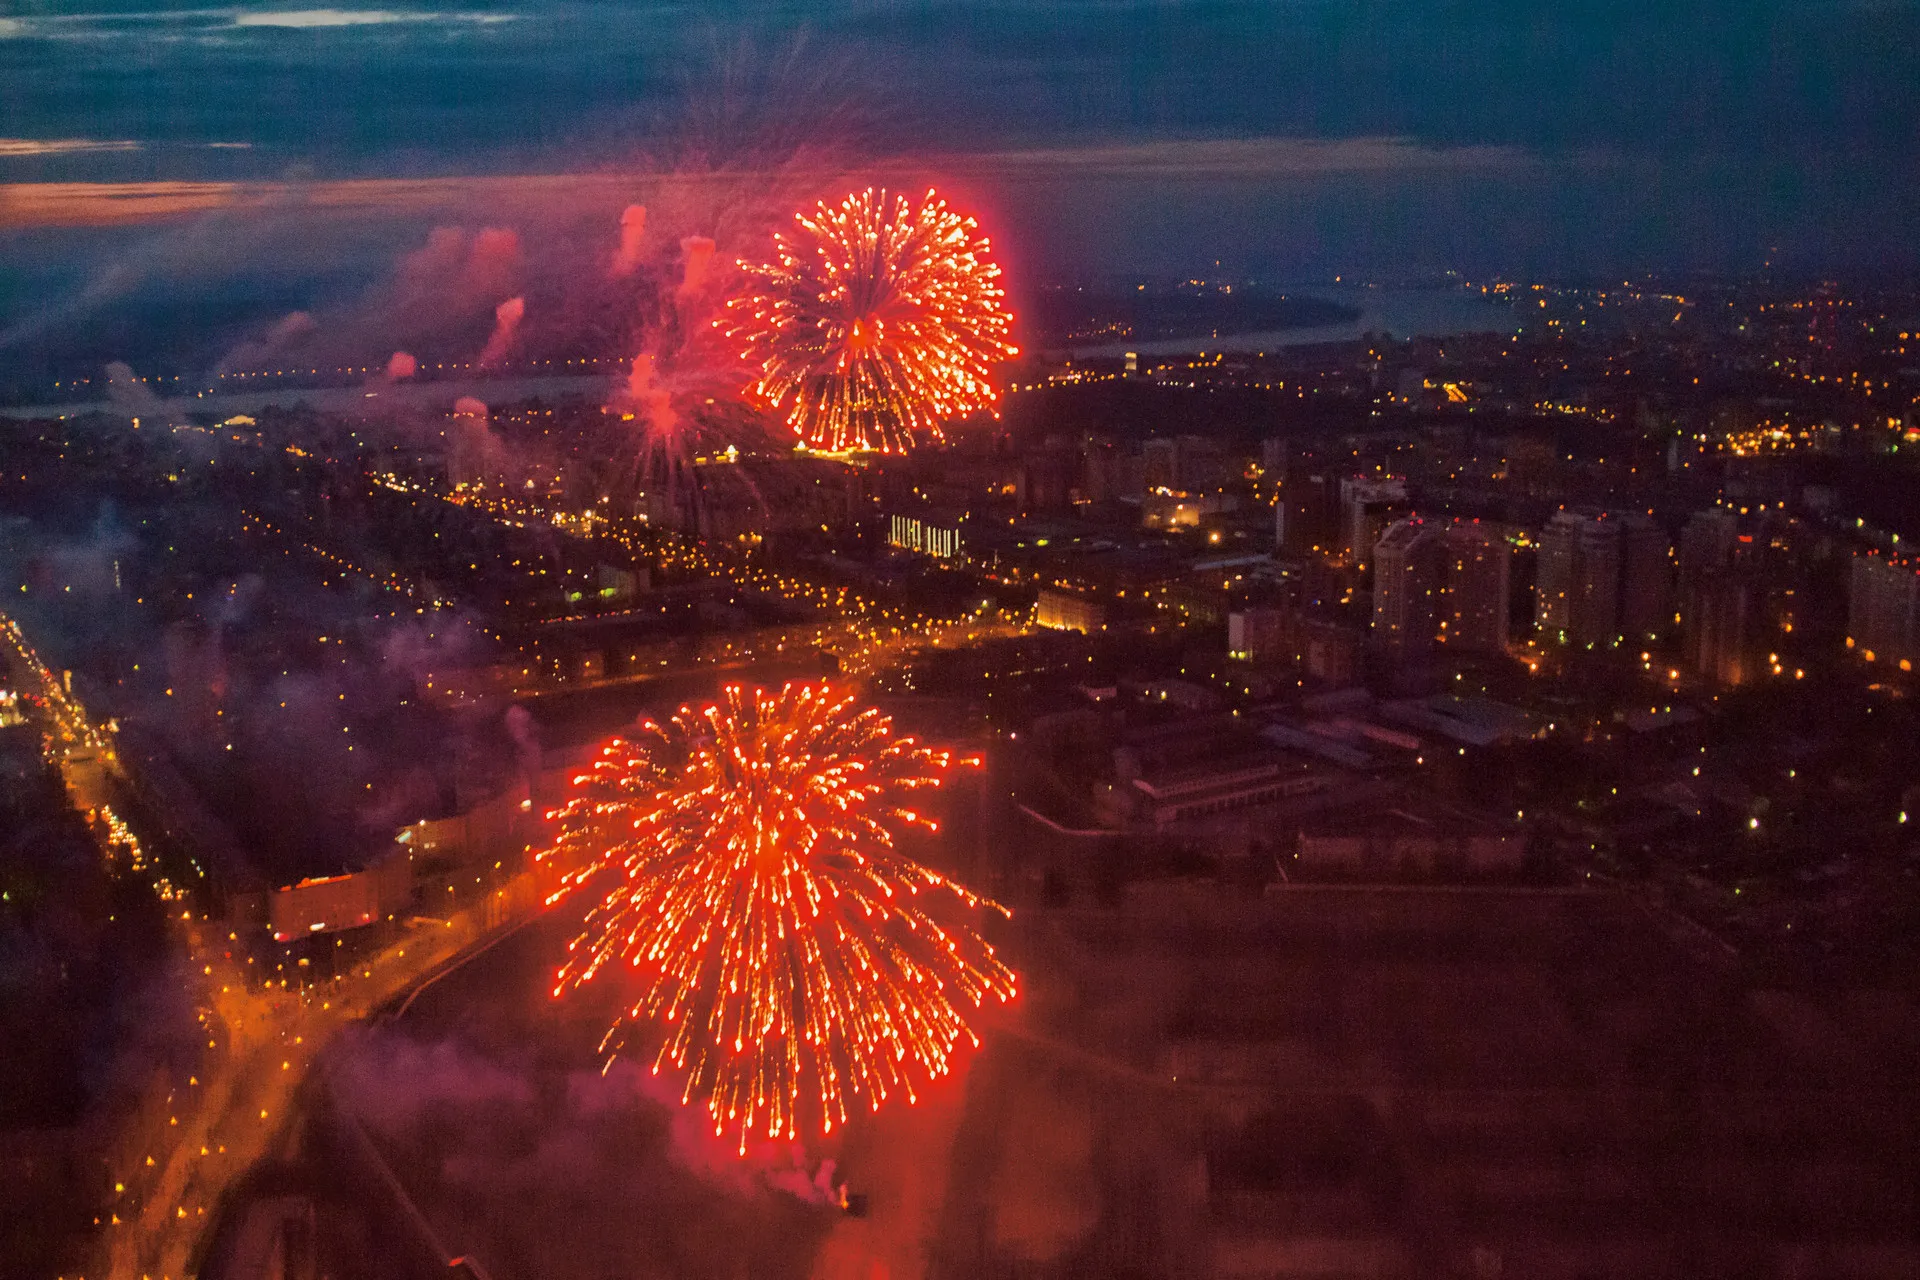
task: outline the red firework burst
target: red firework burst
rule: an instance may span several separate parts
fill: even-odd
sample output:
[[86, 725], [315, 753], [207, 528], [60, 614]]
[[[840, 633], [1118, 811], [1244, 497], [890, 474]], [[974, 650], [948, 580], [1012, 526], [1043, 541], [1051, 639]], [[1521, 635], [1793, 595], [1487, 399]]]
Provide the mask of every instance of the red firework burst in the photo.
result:
[[991, 408], [997, 399], [991, 367], [1019, 353], [1009, 340], [1012, 320], [987, 239], [973, 219], [956, 214], [930, 189], [919, 203], [872, 188], [796, 216], [793, 229], [776, 235], [772, 262], [741, 264], [748, 281], [746, 294], [731, 301], [723, 326], [751, 367], [756, 393], [779, 412], [802, 442], [819, 449], [905, 450], [920, 441], [941, 439], [943, 421]]
[[928, 914], [931, 907], [992, 907], [960, 885], [904, 856], [894, 845], [897, 830], [934, 824], [903, 803], [908, 792], [937, 785], [950, 757], [893, 734], [888, 718], [818, 684], [770, 693], [729, 688], [722, 705], [682, 709], [669, 726], [647, 725], [644, 740], [610, 742], [561, 813], [556, 854], [579, 861], [566, 886], [605, 886], [556, 981], [556, 997], [615, 965], [632, 970], [639, 989], [627, 1011], [609, 1030], [603, 1051], [645, 1024], [661, 1036], [653, 1065], [685, 1072], [685, 1101], [704, 1099], [717, 1135], [796, 1137], [803, 1119], [830, 1132], [860, 1099], [871, 1107], [947, 1073], [957, 1043], [975, 1038], [962, 1010], [1015, 992], [1015, 976], [973, 930]]

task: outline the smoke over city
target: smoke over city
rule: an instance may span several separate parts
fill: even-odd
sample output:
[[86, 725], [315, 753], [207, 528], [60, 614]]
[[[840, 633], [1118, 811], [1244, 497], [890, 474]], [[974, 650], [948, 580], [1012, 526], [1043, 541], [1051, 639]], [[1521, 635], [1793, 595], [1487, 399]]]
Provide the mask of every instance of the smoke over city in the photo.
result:
[[1920, 223], [1915, 0], [1674, 0], [1636, 5], [1101, 3], [629, 5], [552, 0], [380, 8], [35, 1], [0, 8], [0, 1275], [309, 1280], [1226, 1280], [1244, 1277], [1920, 1277]]
[[634, 204], [627, 207], [621, 214], [619, 245], [612, 258], [610, 273], [616, 279], [628, 277], [640, 266], [645, 236], [647, 213], [645, 205]]
[[526, 309], [525, 299], [517, 296], [500, 303], [495, 310], [495, 326], [478, 360], [480, 367], [484, 368], [496, 365], [505, 358], [513, 346]]
[[543, 1033], [562, 1051], [533, 1055], [509, 1046], [484, 1048], [465, 1037], [420, 1040], [404, 1026], [374, 1032], [344, 1046], [332, 1086], [407, 1180], [437, 1231], [510, 1273], [563, 1278], [598, 1276], [610, 1265], [647, 1275], [725, 1278], [745, 1264], [754, 1275], [804, 1277], [814, 1249], [841, 1217], [831, 1157], [812, 1161], [796, 1144], [770, 1144], [743, 1157], [702, 1123], [699, 1111], [682, 1105], [677, 1088], [623, 1057], [599, 1070], [581, 1023], [563, 1019]]

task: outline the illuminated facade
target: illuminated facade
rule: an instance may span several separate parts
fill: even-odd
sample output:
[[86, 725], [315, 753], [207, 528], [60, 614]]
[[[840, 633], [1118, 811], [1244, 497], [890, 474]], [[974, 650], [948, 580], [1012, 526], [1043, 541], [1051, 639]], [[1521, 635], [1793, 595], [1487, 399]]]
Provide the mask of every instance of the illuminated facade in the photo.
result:
[[942, 559], [960, 556], [964, 543], [961, 526], [965, 518], [942, 521], [910, 515], [894, 514], [890, 519], [888, 541], [893, 546]]
[[412, 864], [409, 852], [395, 846], [363, 870], [325, 878], [310, 878], [278, 889], [269, 896], [268, 915], [272, 936], [280, 943], [315, 934], [348, 930], [374, 924], [406, 908], [412, 897]]
[[1233, 505], [1229, 496], [1210, 493], [1194, 494], [1176, 490], [1154, 490], [1145, 496], [1142, 506], [1142, 523], [1145, 528], [1168, 530], [1198, 528], [1206, 517], [1231, 510]]
[[1105, 626], [1105, 610], [1102, 605], [1084, 596], [1072, 592], [1042, 588], [1038, 593], [1034, 623], [1040, 627], [1089, 633], [1103, 630]]

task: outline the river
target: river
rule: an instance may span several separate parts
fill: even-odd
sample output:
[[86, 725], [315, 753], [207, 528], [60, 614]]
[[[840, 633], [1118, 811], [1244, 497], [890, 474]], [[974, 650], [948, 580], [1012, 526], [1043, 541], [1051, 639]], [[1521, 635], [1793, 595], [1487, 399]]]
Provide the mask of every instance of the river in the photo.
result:
[[1351, 308], [1361, 313], [1350, 323], [1129, 343], [1106, 343], [1073, 348], [1075, 357], [1118, 357], [1130, 351], [1143, 355], [1166, 355], [1197, 351], [1256, 351], [1356, 340], [1370, 333], [1386, 333], [1396, 338], [1443, 337], [1472, 332], [1512, 333], [1518, 327], [1514, 310], [1475, 291], [1452, 288], [1397, 288], [1335, 285], [1305, 287], [1289, 291], [1290, 296], [1319, 298]]

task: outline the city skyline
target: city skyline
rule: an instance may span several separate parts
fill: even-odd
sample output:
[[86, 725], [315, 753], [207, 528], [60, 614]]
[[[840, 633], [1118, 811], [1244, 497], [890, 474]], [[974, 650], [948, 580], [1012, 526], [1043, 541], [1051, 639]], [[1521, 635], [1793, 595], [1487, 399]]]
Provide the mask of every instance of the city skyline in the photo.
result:
[[0, 1274], [46, 1280], [1243, 1280], [1598, 1277], [1888, 1280], [1920, 1269], [1920, 206], [1903, 197], [1920, 165], [1920, 1], [913, 0], [637, 5], [611, 0], [479, 0], [451, 8], [32, 0], [0, 15]]

